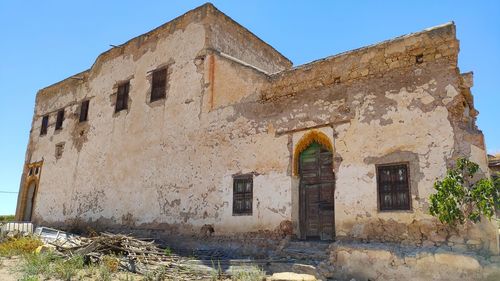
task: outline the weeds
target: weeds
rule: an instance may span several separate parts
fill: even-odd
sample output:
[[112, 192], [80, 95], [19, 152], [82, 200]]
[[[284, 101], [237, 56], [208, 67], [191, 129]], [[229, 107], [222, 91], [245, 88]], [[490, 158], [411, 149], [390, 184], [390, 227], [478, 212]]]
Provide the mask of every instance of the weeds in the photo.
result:
[[77, 275], [80, 270], [84, 268], [84, 261], [82, 256], [75, 256], [67, 260], [57, 259], [53, 266], [50, 275], [57, 278], [64, 280], [70, 280]]
[[27, 278], [49, 273], [51, 265], [57, 258], [52, 252], [46, 252], [48, 253], [34, 254], [35, 253], [25, 254], [23, 257], [24, 259], [19, 269], [19, 271], [23, 273], [23, 278]]
[[159, 281], [166, 280], [166, 267], [161, 267], [157, 269], [152, 271], [147, 271], [144, 276], [144, 281]]
[[233, 272], [231, 279], [231, 280], [236, 281], [260, 281], [264, 280], [266, 276], [265, 271], [257, 267], [253, 267], [250, 269], [244, 269], [238, 270]]
[[164, 250], [164, 254], [168, 256], [171, 256], [172, 255], [172, 251], [170, 247], [167, 246]]
[[216, 270], [211, 272], [211, 280], [213, 281], [217, 280], [221, 280], [222, 279], [223, 271], [220, 264], [220, 260], [217, 260], [217, 267], [216, 267], [214, 262], [212, 259], [212, 268], [213, 268]]
[[134, 276], [130, 276], [128, 273], [123, 277], [119, 277], [119, 281], [135, 281], [135, 280]]
[[117, 272], [119, 268], [120, 263], [118, 258], [114, 256], [113, 256], [108, 255], [104, 256], [102, 260], [102, 264], [112, 273]]
[[25, 254], [32, 253], [35, 249], [43, 244], [39, 239], [29, 236], [23, 237], [15, 239], [11, 239], [0, 243], [0, 256], [9, 257], [17, 255], [21, 255]]
[[98, 276], [98, 280], [101, 281], [111, 281], [112, 273], [108, 267], [106, 265], [102, 264], [99, 267]]
[[28, 276], [21, 278], [20, 281], [38, 281], [40, 280], [38, 276]]

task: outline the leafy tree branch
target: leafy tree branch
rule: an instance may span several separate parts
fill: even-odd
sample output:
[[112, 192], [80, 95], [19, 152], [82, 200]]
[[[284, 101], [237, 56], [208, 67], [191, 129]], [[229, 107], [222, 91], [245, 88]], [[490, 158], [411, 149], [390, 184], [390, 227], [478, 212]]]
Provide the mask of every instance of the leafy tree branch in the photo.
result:
[[493, 180], [488, 178], [483, 178], [477, 179], [477, 173], [479, 170], [479, 165], [465, 158], [459, 158], [454, 168], [447, 171], [446, 176], [441, 180], [437, 180], [434, 184], [434, 188], [437, 192], [429, 196], [430, 206], [430, 213], [442, 222], [452, 226], [463, 224], [468, 221], [475, 223], [479, 222], [482, 215], [489, 219], [495, 216], [495, 209], [500, 207], [500, 179]]

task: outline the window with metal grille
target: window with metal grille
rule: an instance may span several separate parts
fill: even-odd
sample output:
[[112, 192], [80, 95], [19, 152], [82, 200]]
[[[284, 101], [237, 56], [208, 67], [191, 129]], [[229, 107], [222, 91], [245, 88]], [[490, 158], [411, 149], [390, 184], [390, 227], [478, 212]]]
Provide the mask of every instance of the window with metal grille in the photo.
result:
[[84, 122], [88, 120], [88, 114], [89, 104], [89, 100], [86, 100], [81, 103], [80, 111], [79, 122]]
[[130, 83], [128, 80], [127, 82], [123, 83], [118, 86], [118, 88], [115, 106], [115, 113], [128, 108], [128, 99]]
[[64, 109], [63, 109], [59, 111], [58, 110], [57, 114], [55, 130], [58, 130], [62, 129], [64, 118]]
[[252, 215], [253, 191], [253, 176], [251, 175], [249, 176], [245, 176], [235, 177], [233, 180], [233, 215]]
[[410, 210], [410, 193], [408, 177], [408, 166], [405, 164], [395, 164], [393, 165], [383, 165], [377, 166], [377, 176], [379, 203], [380, 210]]
[[166, 97], [166, 88], [167, 74], [167, 70], [168, 69], [164, 68], [163, 69], [157, 70], [153, 72], [152, 77], [152, 86], [150, 102], [154, 102], [154, 101], [162, 99]]
[[42, 117], [41, 129], [40, 130], [40, 135], [45, 135], [47, 134], [47, 130], [48, 126], [49, 117], [50, 116], [46, 115]]

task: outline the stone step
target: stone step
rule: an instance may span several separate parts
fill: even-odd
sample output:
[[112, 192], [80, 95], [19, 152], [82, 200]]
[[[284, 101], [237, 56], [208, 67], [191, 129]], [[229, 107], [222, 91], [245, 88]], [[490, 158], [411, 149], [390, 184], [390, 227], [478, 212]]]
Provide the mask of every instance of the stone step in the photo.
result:
[[261, 259], [257, 260], [247, 259], [230, 259], [228, 260], [189, 260], [182, 263], [182, 265], [187, 267], [191, 270], [207, 273], [213, 273], [222, 272], [229, 275], [233, 275], [235, 272], [244, 271], [261, 270], [267, 275], [271, 275], [275, 273], [284, 272], [291, 272], [299, 274], [305, 274], [312, 275], [319, 279], [323, 279], [317, 267], [313, 265], [298, 263], [290, 261]]
[[329, 249], [330, 243], [319, 242], [297, 241], [291, 241], [286, 245], [281, 250], [276, 253], [276, 257], [288, 259], [305, 260], [316, 261], [316, 263], [323, 260], [328, 259], [329, 254]]
[[279, 255], [283, 258], [291, 259], [306, 260], [321, 260], [326, 259], [328, 258], [328, 254], [325, 250], [307, 249], [301, 249], [285, 248], [277, 255]]

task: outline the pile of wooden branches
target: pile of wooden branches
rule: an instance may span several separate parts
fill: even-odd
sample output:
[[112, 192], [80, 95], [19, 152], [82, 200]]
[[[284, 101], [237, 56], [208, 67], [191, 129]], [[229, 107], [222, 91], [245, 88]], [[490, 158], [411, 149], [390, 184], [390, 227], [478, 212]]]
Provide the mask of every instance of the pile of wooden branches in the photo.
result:
[[54, 247], [59, 255], [68, 258], [78, 255], [83, 256], [86, 261], [92, 263], [104, 264], [115, 263], [116, 269], [126, 271], [142, 274], [156, 271], [167, 277], [174, 277], [179, 280], [190, 280], [208, 277], [199, 275], [204, 275], [207, 273], [194, 272], [182, 264], [181, 257], [161, 249], [152, 241], [145, 241], [127, 235], [106, 233], [102, 233], [95, 237], [85, 237], [73, 236], [62, 239], [57, 239], [48, 243]]

